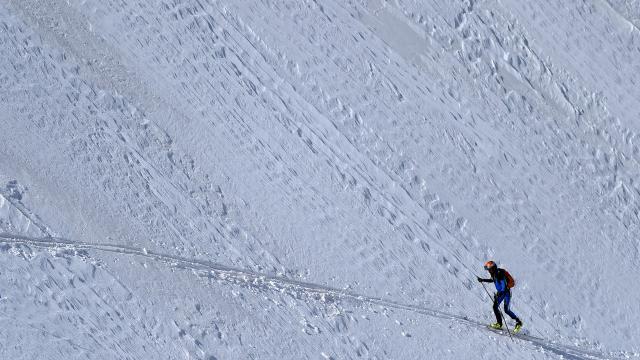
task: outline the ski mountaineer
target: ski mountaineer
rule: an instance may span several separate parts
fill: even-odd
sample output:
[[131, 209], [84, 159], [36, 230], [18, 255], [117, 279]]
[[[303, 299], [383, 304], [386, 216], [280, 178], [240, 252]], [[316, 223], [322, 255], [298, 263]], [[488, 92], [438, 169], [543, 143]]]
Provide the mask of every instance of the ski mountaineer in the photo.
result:
[[491, 276], [491, 279], [485, 279], [477, 277], [478, 282], [493, 282], [496, 288], [497, 292], [494, 296], [493, 309], [497, 322], [488, 326], [491, 328], [498, 330], [502, 329], [503, 324], [501, 315], [499, 309], [500, 304], [504, 301], [504, 309], [506, 314], [516, 321], [514, 332], [519, 332], [522, 326], [522, 321], [510, 310], [511, 292], [511, 288], [515, 286], [515, 282], [511, 276], [506, 270], [499, 268], [494, 261], [487, 261], [484, 266], [484, 269], [488, 271]]

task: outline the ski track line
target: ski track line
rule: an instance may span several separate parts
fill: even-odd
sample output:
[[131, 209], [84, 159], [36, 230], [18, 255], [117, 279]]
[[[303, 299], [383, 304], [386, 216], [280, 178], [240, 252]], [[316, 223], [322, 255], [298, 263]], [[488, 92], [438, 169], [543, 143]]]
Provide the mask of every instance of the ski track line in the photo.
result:
[[[378, 297], [373, 297], [318, 284], [280, 277], [206, 261], [165, 254], [130, 246], [102, 243], [88, 243], [53, 237], [37, 238], [12, 234], [0, 233], [0, 242], [10, 244], [18, 244], [45, 249], [65, 248], [75, 250], [87, 250], [100, 251], [146, 258], [158, 262], [168, 264], [172, 267], [197, 271], [206, 271], [201, 276], [219, 280], [223, 280], [235, 285], [241, 285], [260, 290], [299, 290], [304, 296], [321, 301], [329, 301], [333, 298], [350, 301], [356, 303], [378, 305], [419, 314], [472, 326], [482, 330], [487, 330], [485, 324], [467, 317], [419, 306], [406, 304]], [[561, 344], [543, 338], [522, 334], [518, 334], [513, 337], [525, 341], [534, 346], [571, 360], [592, 360], [621, 359], [625, 358], [599, 352], [585, 350], [575, 346]], [[78, 256], [88, 256], [82, 253]]]
[[[422, 213], [430, 214], [407, 189], [406, 184], [398, 176], [374, 161], [337, 126], [334, 121], [326, 116], [322, 108], [305, 97], [295, 93], [296, 102], [294, 106], [303, 110], [311, 110], [323, 123], [319, 126], [308, 122], [304, 124], [306, 129], [316, 137], [314, 144], [321, 144], [328, 159], [336, 157], [344, 164], [353, 164], [354, 171], [344, 169], [355, 178], [359, 178], [378, 194], [382, 200], [393, 207], [393, 213], [400, 215], [409, 224], [413, 225], [417, 232], [421, 232], [442, 250], [443, 254], [449, 254], [456, 262], [461, 271], [468, 271], [468, 275], [475, 275], [473, 271], [465, 265], [464, 255], [471, 256], [466, 246], [454, 232], [439, 219], [434, 219], [434, 223], [439, 229], [429, 231], [417, 218]], [[96, 58], [101, 60], [97, 69], [91, 69], [95, 77], [89, 78], [105, 89], [113, 89], [133, 100], [133, 104], [149, 111], [166, 109], [165, 105], [174, 103], [158, 101], [158, 96], [149, 90], [149, 86], [140, 86], [145, 83], [138, 79], [131, 80], [124, 68], [123, 61], [111, 53], [105, 52], [104, 47], [84, 46], [86, 44], [104, 44], [104, 40], [95, 35], [80, 36], [73, 32], [74, 36], [64, 36], [72, 26], [85, 27], [81, 14], [62, 5], [48, 12], [43, 10], [47, 5], [44, 0], [26, 0], [18, 2], [14, 0], [11, 4], [30, 20], [36, 22], [42, 30], [43, 34], [50, 37], [63, 48], [67, 48], [79, 58]], [[245, 25], [225, 9], [219, 13], [230, 28], [234, 29], [241, 38], [238, 45], [241, 49], [252, 50], [264, 58], [266, 50], [247, 37]], [[261, 72], [290, 85], [292, 80], [280, 70], [259, 67], [257, 71], [248, 66], [236, 55], [238, 59], [253, 76], [258, 79]], [[125, 147], [130, 149], [147, 170], [163, 175], [129, 144], [125, 143]], [[453, 241], [462, 246], [460, 254], [451, 250], [439, 234], [440, 229]], [[351, 154], [357, 154], [358, 158], [354, 161], [341, 151], [344, 146], [335, 146], [336, 140], [354, 149]], [[338, 139], [331, 141], [322, 135], [323, 131], [333, 132], [334, 127]], [[374, 178], [367, 176], [367, 172], [359, 171], [360, 167], [374, 169], [368, 173], [377, 174]], [[45, 236], [55, 236], [52, 232], [41, 228]], [[393, 222], [387, 219], [396, 228], [402, 221]], [[143, 88], [141, 92], [131, 91], [132, 88]], [[387, 191], [382, 188], [383, 184], [390, 184]], [[168, 182], [167, 187], [172, 189], [176, 186]], [[170, 109], [176, 110], [177, 106], [171, 105]], [[453, 274], [458, 280], [463, 281], [458, 275]], [[395, 197], [404, 201], [399, 204]], [[177, 237], [182, 238], [180, 233], [176, 231]], [[349, 13], [344, 7], [340, 6], [343, 11]], [[47, 27], [41, 24], [54, 24]], [[398, 190], [389, 192], [397, 186]], [[403, 205], [411, 208], [404, 210]], [[62, 0], [56, 0], [60, 5]], [[281, 97], [275, 92], [275, 97]], [[38, 222], [32, 221], [39, 227]], [[165, 177], [160, 175], [157, 179]]]
[[4, 198], [11, 205], [28, 220], [34, 226], [45, 236], [52, 237], [52, 230], [41, 221], [38, 216], [25, 207], [20, 200], [15, 198], [11, 193], [8, 186], [4, 188], [0, 188], [0, 197]]

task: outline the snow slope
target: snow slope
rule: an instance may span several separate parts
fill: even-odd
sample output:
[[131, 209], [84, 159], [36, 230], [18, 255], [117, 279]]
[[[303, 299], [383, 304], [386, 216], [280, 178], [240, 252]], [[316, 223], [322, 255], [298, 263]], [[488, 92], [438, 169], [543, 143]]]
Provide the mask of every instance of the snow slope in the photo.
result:
[[[640, 151], [638, 147], [640, 82], [640, 9], [631, 1], [337, 1], [271, 1], [185, 0], [115, 1], [12, 0], [0, 3], [0, 282], [3, 358], [94, 359], [176, 359], [459, 358], [604, 359], [640, 358], [638, 248]], [[490, 257], [506, 267], [518, 279], [512, 308], [524, 319], [528, 334], [513, 341], [483, 328], [492, 318], [488, 296], [475, 280]]]

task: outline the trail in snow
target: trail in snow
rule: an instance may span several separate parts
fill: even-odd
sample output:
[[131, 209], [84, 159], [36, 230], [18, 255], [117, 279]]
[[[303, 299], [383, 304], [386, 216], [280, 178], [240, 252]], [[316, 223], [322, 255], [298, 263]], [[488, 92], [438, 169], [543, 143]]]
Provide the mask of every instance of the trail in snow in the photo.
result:
[[[325, 302], [339, 300], [371, 304], [403, 310], [441, 319], [453, 321], [472, 326], [478, 329], [489, 331], [483, 323], [468, 317], [430, 308], [402, 303], [378, 297], [373, 297], [328, 286], [270, 275], [198, 259], [190, 259], [173, 255], [154, 252], [143, 248], [104, 243], [89, 243], [74, 241], [68, 239], [51, 237], [39, 238], [3, 233], [0, 236], [1, 242], [9, 244], [18, 244], [47, 249], [55, 249], [59, 248], [73, 250], [77, 256], [88, 256], [87, 252], [76, 252], [80, 250], [87, 250], [100, 251], [140, 257], [167, 264], [171, 267], [193, 271], [199, 276], [230, 283], [235, 285], [246, 286], [259, 290], [284, 291], [293, 291], [303, 295], [307, 298]], [[578, 360], [619, 359], [625, 358], [624, 354], [603, 353], [593, 350], [586, 350], [573, 346], [557, 343], [547, 339], [526, 334], [516, 334], [516, 338], [568, 359]]]

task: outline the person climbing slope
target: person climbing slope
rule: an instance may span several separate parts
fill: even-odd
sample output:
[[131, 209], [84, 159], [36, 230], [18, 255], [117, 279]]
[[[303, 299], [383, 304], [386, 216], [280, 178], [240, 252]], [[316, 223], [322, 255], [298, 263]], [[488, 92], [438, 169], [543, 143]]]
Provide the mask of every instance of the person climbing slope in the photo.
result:
[[497, 292], [494, 296], [493, 306], [493, 310], [497, 320], [495, 324], [488, 325], [492, 328], [498, 330], [502, 329], [503, 321], [499, 308], [500, 304], [504, 301], [504, 312], [516, 321], [514, 332], [519, 332], [522, 327], [522, 321], [510, 310], [511, 292], [511, 288], [515, 286], [515, 281], [511, 275], [506, 270], [499, 268], [494, 261], [487, 261], [484, 266], [484, 269], [488, 271], [491, 276], [491, 279], [485, 279], [477, 277], [478, 282], [493, 282], [496, 288]]

